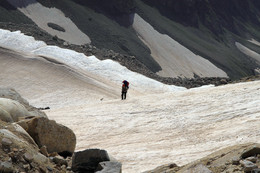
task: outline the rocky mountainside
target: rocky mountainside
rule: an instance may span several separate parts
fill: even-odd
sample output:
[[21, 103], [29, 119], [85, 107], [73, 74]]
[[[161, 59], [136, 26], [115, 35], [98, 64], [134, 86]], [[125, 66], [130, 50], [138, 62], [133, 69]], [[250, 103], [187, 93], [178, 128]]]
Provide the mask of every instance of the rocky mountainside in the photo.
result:
[[[44, 7], [54, 7], [60, 10], [75, 23], [78, 28], [89, 37], [91, 41], [91, 45], [99, 49], [111, 50], [117, 53], [131, 57], [135, 57], [141, 67], [130, 67], [137, 64], [126, 63], [128, 68], [136, 69], [144, 67], [151, 71], [145, 74], [156, 73], [166, 68], [151, 54], [152, 49], [142, 40], [133, 27], [134, 15], [138, 14], [156, 30], [162, 34], [167, 34], [171, 39], [175, 40], [183, 46], [194, 53], [208, 60], [222, 70], [224, 70], [231, 79], [236, 79], [247, 76], [256, 74], [255, 69], [259, 68], [260, 61], [252, 55], [252, 52], [249, 53], [241, 51], [238, 47], [238, 43], [252, 51], [256, 54], [260, 53], [260, 47], [251, 40], [260, 40], [258, 15], [260, 14], [260, 6], [257, 0], [222, 1], [190, 0], [181, 1], [177, 0], [150, 1], [148, 0], [132, 0], [122, 1], [108, 0], [88, 1], [76, 0], [56, 1], [46, 0], [48, 1], [38, 0]], [[28, 0], [16, 7], [12, 6], [8, 0], [3, 0], [0, 5], [1, 20], [3, 26], [7, 23], [14, 23], [33, 24], [35, 22], [16, 8], [29, 6], [37, 1]], [[48, 26], [63, 33], [60, 25], [54, 25], [50, 22]], [[193, 72], [195, 76], [204, 77], [200, 73]], [[102, 58], [112, 58], [109, 56], [102, 56]], [[122, 62], [120, 58], [116, 58], [117, 61]], [[169, 58], [169, 61], [174, 61]]]

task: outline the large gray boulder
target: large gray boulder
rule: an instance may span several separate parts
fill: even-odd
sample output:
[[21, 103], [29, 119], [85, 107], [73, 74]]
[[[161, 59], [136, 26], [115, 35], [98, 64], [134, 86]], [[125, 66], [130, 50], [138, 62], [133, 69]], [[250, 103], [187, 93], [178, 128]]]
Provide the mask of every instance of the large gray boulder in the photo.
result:
[[12, 88], [0, 88], [0, 98], [8, 98], [16, 101], [23, 105], [30, 113], [33, 116], [38, 116], [47, 117], [45, 113], [34, 107], [30, 105], [28, 101], [21, 96], [17, 91]]
[[75, 149], [76, 145], [76, 137], [73, 131], [67, 127], [60, 124], [57, 124], [54, 120], [50, 120], [46, 118], [42, 117], [35, 117], [29, 120], [24, 120], [17, 123], [22, 126], [30, 135], [33, 138], [40, 148], [45, 145], [47, 148], [48, 153], [51, 153], [56, 152], [63, 156], [71, 156], [73, 153]]
[[75, 172], [83, 173], [94, 172], [98, 169], [99, 162], [110, 161], [107, 151], [98, 149], [85, 149], [87, 150], [76, 152], [74, 153], [72, 159], [72, 170]]
[[2, 121], [11, 122], [16, 122], [20, 119], [18, 118], [29, 116], [31, 115], [23, 105], [18, 102], [17, 101], [5, 98], [0, 98], [0, 118]]

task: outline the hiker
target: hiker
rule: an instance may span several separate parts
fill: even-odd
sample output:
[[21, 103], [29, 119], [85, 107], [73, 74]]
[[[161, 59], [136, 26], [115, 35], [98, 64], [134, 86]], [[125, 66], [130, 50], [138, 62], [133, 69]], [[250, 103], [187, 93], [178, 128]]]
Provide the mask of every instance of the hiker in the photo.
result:
[[129, 82], [125, 80], [121, 83], [123, 83], [122, 86], [122, 95], [121, 93], [122, 100], [125, 99], [126, 99], [126, 95], [127, 91], [129, 88]]

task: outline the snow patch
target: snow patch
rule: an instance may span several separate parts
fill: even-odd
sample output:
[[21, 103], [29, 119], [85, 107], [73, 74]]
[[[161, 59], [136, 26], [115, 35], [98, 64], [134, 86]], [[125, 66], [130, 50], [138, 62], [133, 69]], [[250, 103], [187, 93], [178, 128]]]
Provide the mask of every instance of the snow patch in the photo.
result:
[[246, 55], [251, 57], [258, 61], [259, 64], [260, 62], [260, 55], [254, 51], [246, 47], [240, 43], [239, 42], [235, 42], [236, 47], [243, 53]]
[[[78, 28], [69, 18], [65, 17], [64, 13], [58, 9], [54, 8], [48, 8], [43, 6], [35, 0], [6, 0], [15, 7], [19, 9], [20, 11], [34, 22], [41, 28], [52, 35], [55, 36], [55, 35], [64, 40], [70, 43], [78, 45], [86, 44], [91, 42], [89, 37], [81, 31]], [[52, 23], [56, 24], [65, 29], [65, 32], [58, 31], [53, 29], [48, 26], [48, 23]]]
[[260, 42], [256, 41], [258, 40], [252, 39], [251, 40], [247, 40], [250, 42], [256, 45], [260, 46]]

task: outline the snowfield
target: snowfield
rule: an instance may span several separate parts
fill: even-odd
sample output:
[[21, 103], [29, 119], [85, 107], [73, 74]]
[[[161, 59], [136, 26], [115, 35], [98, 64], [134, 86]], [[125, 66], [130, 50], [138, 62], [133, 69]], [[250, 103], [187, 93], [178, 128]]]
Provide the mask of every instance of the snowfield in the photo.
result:
[[250, 142], [259, 142], [260, 138], [260, 81], [253, 82], [234, 84], [218, 87], [197, 89], [159, 94], [150, 93], [142, 96], [132, 97], [124, 101], [118, 99], [91, 104], [83, 104], [76, 107], [70, 106], [48, 111], [46, 112], [50, 118], [73, 129], [77, 136], [77, 150], [82, 150], [86, 148], [103, 148], [123, 163], [123, 171], [132, 173], [145, 171], [156, 167], [160, 165], [173, 162], [182, 165], [203, 157], [217, 150], [228, 146]]
[[[89, 57], [70, 50], [67, 50], [52, 46], [48, 46], [44, 43], [36, 41], [31, 37], [25, 36], [19, 32], [11, 32], [4, 30], [0, 30], [0, 46], [6, 49], [0, 49], [0, 87], [13, 87], [34, 106], [39, 107], [48, 106], [52, 109], [46, 111], [48, 117], [72, 129], [77, 137], [77, 150], [83, 150], [89, 148], [99, 148], [104, 149], [123, 164], [123, 172], [130, 173], [140, 172], [152, 169], [160, 165], [173, 162], [182, 165], [198, 159], [219, 149], [232, 145], [260, 141], [260, 81], [233, 84], [217, 87], [209, 86], [187, 90], [186, 88], [166, 85], [130, 71], [117, 63], [110, 60], [101, 61], [93, 56]], [[125, 101], [120, 100], [121, 81], [125, 79], [130, 82], [130, 90]]]

